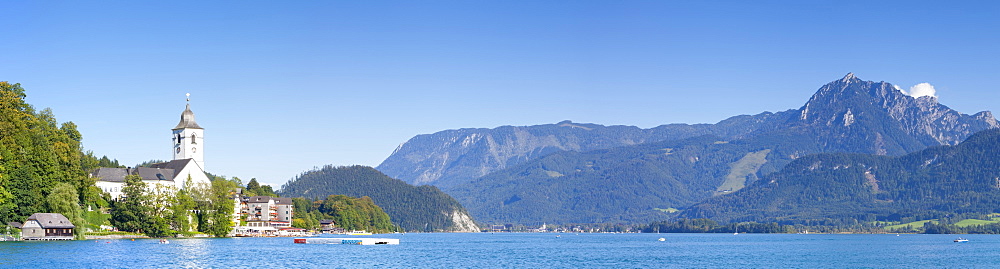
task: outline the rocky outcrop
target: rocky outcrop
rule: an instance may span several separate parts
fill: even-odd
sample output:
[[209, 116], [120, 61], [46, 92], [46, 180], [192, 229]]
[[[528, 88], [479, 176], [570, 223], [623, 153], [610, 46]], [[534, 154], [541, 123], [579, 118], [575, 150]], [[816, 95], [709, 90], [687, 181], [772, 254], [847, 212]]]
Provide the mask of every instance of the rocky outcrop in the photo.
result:
[[482, 230], [477, 226], [469, 214], [463, 210], [454, 210], [448, 214], [452, 220], [453, 226], [451, 226], [451, 232], [478, 232]]

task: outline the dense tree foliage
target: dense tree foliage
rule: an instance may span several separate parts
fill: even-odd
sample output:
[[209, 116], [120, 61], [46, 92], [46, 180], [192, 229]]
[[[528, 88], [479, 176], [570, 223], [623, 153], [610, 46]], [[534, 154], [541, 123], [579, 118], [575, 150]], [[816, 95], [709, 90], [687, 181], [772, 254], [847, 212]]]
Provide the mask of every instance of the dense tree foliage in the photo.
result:
[[74, 230], [74, 237], [77, 239], [83, 239], [83, 235], [86, 229], [85, 222], [83, 218], [83, 214], [79, 205], [79, 198], [77, 188], [68, 183], [58, 183], [53, 189], [48, 197], [49, 206], [52, 210], [51, 213], [60, 213], [69, 219], [71, 223], [76, 224]]
[[142, 182], [141, 177], [134, 175], [130, 175], [125, 178], [124, 186], [122, 190], [123, 195], [120, 199], [112, 201], [110, 213], [111, 215], [111, 224], [120, 231], [137, 232], [141, 232], [147, 229], [147, 224], [150, 223], [149, 218], [152, 211], [148, 206], [150, 199], [146, 191], [146, 184]]
[[341, 195], [330, 195], [324, 200], [313, 201], [307, 198], [298, 197], [293, 199], [295, 214], [293, 222], [294, 227], [309, 229], [316, 229], [320, 227], [319, 220], [333, 220], [337, 226], [346, 230], [364, 230], [379, 233], [395, 232], [398, 228], [392, 223], [389, 216], [367, 196], [358, 198]]
[[231, 216], [234, 212], [233, 200], [234, 190], [241, 187], [238, 179], [232, 180], [228, 180], [224, 178], [217, 178], [211, 181], [211, 185], [206, 188], [194, 188], [200, 193], [196, 198], [198, 205], [198, 231], [213, 235], [217, 237], [222, 237], [227, 235], [231, 232], [234, 225], [232, 222]]
[[[113, 165], [113, 160], [102, 161], [89, 153], [84, 153], [81, 146], [82, 136], [73, 122], [58, 124], [51, 109], [36, 110], [24, 100], [26, 95], [21, 85], [0, 81], [0, 223], [15, 222], [22, 222], [33, 213], [46, 212], [82, 212], [81, 205], [93, 205], [98, 206], [104, 203], [101, 198], [100, 190], [93, 186], [93, 180], [88, 177], [87, 170], [102, 165]], [[48, 199], [59, 184], [67, 184], [57, 193], [58, 201]], [[75, 200], [65, 197], [73, 191], [78, 196]], [[79, 222], [79, 216], [66, 216]], [[88, 227], [83, 223], [79, 223], [77, 227]], [[71, 203], [77, 204], [74, 209]]]
[[220, 237], [228, 236], [233, 225], [231, 218], [233, 211], [233, 190], [240, 187], [234, 180], [216, 179], [206, 186], [194, 186], [189, 184], [184, 189], [176, 190], [172, 187], [144, 184], [138, 176], [130, 175], [126, 179], [122, 198], [112, 201], [110, 210], [111, 216], [111, 224], [121, 231], [142, 233], [152, 237], [165, 237], [179, 234], [190, 234], [196, 231]]
[[452, 218], [454, 212], [465, 212], [464, 208], [455, 200], [435, 187], [431, 186], [413, 186], [399, 180], [391, 178], [370, 167], [360, 166], [338, 167], [326, 166], [321, 169], [306, 172], [282, 186], [279, 193], [286, 197], [304, 197], [314, 199], [322, 198], [332, 195], [345, 195], [355, 197], [369, 196], [373, 202], [384, 210], [398, 226], [407, 231], [451, 231], [454, 225]]

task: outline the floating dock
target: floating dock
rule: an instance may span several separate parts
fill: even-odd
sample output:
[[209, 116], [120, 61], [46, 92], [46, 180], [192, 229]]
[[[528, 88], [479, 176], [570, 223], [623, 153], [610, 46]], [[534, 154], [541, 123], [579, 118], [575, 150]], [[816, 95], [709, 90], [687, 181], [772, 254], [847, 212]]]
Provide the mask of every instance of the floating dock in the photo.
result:
[[399, 239], [377, 238], [295, 238], [293, 243], [302, 244], [339, 244], [362, 245], [399, 245]]

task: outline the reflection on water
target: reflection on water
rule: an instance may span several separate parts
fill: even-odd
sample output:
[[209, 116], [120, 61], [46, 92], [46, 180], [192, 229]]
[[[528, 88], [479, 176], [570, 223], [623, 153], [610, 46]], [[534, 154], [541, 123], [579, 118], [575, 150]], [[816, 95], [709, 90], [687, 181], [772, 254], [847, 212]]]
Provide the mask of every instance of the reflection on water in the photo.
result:
[[210, 240], [204, 239], [173, 240], [168, 245], [175, 251], [180, 267], [189, 268], [206, 268], [211, 266], [204, 262], [210, 260], [207, 255], [209, 252], [209, 248], [208, 250]]

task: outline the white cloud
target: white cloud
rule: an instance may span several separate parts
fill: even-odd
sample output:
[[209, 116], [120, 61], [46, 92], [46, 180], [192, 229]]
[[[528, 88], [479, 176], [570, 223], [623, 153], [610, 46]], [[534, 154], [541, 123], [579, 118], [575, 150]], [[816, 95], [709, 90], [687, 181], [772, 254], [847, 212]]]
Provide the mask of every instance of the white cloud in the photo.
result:
[[928, 83], [920, 83], [909, 88], [909, 93], [903, 92], [915, 98], [925, 96], [929, 96], [937, 98], [936, 93], [934, 86]]
[[893, 85], [894, 88], [899, 91], [905, 94], [907, 94], [905, 90], [897, 85]]

